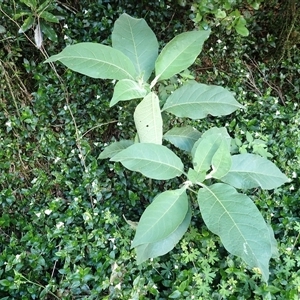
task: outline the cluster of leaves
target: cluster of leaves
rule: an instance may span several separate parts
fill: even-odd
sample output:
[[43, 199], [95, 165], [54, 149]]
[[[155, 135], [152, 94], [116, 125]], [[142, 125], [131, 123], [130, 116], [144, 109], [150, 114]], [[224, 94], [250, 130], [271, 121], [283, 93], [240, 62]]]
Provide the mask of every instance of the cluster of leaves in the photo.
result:
[[[251, 9], [257, 10], [262, 0], [246, 0], [221, 0], [223, 1], [217, 0], [200, 0], [198, 1], [194, 1], [190, 4], [192, 13], [190, 17], [196, 25], [198, 27], [203, 28], [219, 26], [221, 24], [226, 30], [228, 34], [234, 29], [239, 35], [244, 36], [248, 36], [250, 31], [246, 28], [247, 23], [246, 19], [250, 14], [249, 10], [245, 9], [247, 6]], [[187, 6], [187, 1], [183, 1], [179, 0], [178, 3], [184, 6]]]
[[[126, 171], [118, 164], [96, 159], [108, 140], [118, 138], [129, 139], [134, 133], [130, 102], [122, 102], [122, 106], [113, 106], [107, 115], [113, 85], [64, 70], [65, 84], [69, 87], [70, 107], [76, 120], [80, 139], [75, 136], [76, 130], [57, 77], [24, 39], [23, 35], [16, 35], [18, 29], [2, 15], [1, 24], [8, 30], [1, 37], [1, 62], [0, 165], [0, 207], [0, 299], [17, 299], [118, 299], [229, 299], [299, 299], [299, 197], [299, 138], [299, 93], [297, 89], [298, 49], [292, 51], [293, 64], [288, 60], [282, 62], [280, 73], [273, 72], [269, 65], [261, 63], [258, 68], [267, 75], [270, 82], [277, 82], [285, 88], [285, 107], [274, 90], [267, 88], [265, 79], [258, 72], [254, 72], [257, 91], [249, 87], [246, 67], [242, 58], [256, 42], [235, 37], [225, 38], [222, 33], [214, 32], [214, 36], [223, 42], [214, 44], [208, 43], [205, 49], [206, 60], [196, 61], [194, 69], [157, 85], [160, 91], [168, 95], [179, 86], [178, 80], [192, 77], [199, 81], [226, 86], [236, 93], [236, 98], [246, 109], [245, 113], [233, 113], [230, 122], [227, 117], [203, 119], [201, 123], [189, 120], [189, 125], [202, 130], [207, 126], [225, 126], [230, 134], [238, 138], [250, 150], [246, 135], [247, 131], [255, 138], [267, 142], [268, 150], [273, 156], [272, 160], [292, 178], [292, 182], [275, 191], [262, 191], [251, 196], [267, 221], [271, 222], [278, 242], [279, 259], [271, 260], [269, 285], [260, 284], [260, 274], [247, 271], [243, 262], [225, 251], [217, 237], [208, 230], [196, 210], [193, 215], [192, 224], [182, 240], [171, 253], [136, 267], [134, 254], [129, 245], [134, 233], [124, 220], [122, 214], [129, 219], [136, 219], [157, 193], [167, 188], [174, 189], [179, 182], [163, 182], [157, 187], [137, 173]], [[83, 41], [103, 41], [108, 44], [113, 23], [124, 10], [131, 15], [144, 16], [161, 38], [169, 40], [176, 30], [180, 32], [186, 29], [184, 11], [175, 13], [166, 1], [147, 1], [147, 5], [126, 1], [126, 7], [118, 1], [105, 1], [94, 3], [80, 0], [82, 7], [76, 6], [76, 14], [68, 11], [64, 21], [68, 26], [57, 32], [59, 44], [47, 43], [48, 48], [55, 54], [67, 44]], [[82, 167], [77, 144], [82, 148], [88, 172]], [[10, 5], [5, 3], [0, 7], [5, 9]], [[115, 120], [119, 121], [108, 125], [104, 124]]]

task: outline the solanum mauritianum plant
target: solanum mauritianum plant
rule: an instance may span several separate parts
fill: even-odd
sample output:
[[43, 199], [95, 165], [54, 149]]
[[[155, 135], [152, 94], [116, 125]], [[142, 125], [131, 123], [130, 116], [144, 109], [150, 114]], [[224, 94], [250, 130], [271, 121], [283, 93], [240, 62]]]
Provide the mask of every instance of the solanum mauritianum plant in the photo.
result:
[[[130, 140], [122, 140], [109, 145], [100, 155], [101, 159], [108, 158], [115, 162], [121, 162], [123, 166], [130, 170], [142, 173], [146, 177], [159, 180], [166, 180], [181, 176], [186, 178], [184, 184], [176, 190], [167, 190], [156, 196], [152, 203], [147, 207], [140, 219], [132, 245], [136, 250], [138, 263], [162, 255], [172, 250], [187, 230], [192, 217], [191, 195], [196, 195], [203, 220], [209, 229], [219, 236], [226, 249], [231, 253], [242, 258], [250, 267], [259, 269], [264, 281], [268, 282], [269, 270], [269, 260], [276, 252], [276, 243], [272, 229], [267, 225], [258, 209], [250, 198], [239, 191], [253, 188], [274, 189], [288, 181], [287, 177], [270, 161], [260, 156], [248, 153], [231, 155], [230, 151], [231, 139], [225, 127], [219, 128], [213, 127], [202, 133], [188, 126], [175, 127], [164, 134], [162, 113], [193, 119], [202, 119], [208, 115], [219, 116], [227, 115], [242, 107], [229, 91], [219, 86], [208, 85], [189, 80], [172, 93], [161, 107], [159, 98], [155, 88], [158, 82], [167, 80], [191, 66], [201, 51], [204, 42], [209, 37], [210, 31], [193, 31], [180, 34], [174, 38], [159, 52], [158, 40], [144, 19], [135, 19], [123, 13], [115, 23], [112, 35], [112, 47], [94, 43], [81, 43], [66, 47], [62, 52], [49, 58], [47, 62], [59, 61], [71, 69], [94, 78], [111, 79], [116, 80], [111, 106], [121, 101], [128, 101], [132, 99], [141, 99], [134, 112], [134, 120], [138, 136]], [[165, 140], [190, 154], [192, 168], [185, 168], [179, 156], [162, 143]]]

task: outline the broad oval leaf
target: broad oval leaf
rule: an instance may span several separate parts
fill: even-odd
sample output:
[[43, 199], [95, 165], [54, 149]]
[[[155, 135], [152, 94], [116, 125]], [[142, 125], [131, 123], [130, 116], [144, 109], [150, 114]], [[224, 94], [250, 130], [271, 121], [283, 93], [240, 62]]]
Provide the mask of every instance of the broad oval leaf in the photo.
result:
[[248, 189], [260, 187], [263, 189], [274, 189], [278, 187], [287, 182], [288, 182], [288, 178], [279, 170], [275, 164], [263, 157], [252, 154], [246, 153], [232, 156], [232, 165], [230, 170], [227, 175], [221, 178], [222, 181], [227, 183], [237, 188], [242, 189]]
[[261, 214], [253, 202], [248, 196], [239, 193], [232, 187], [226, 184], [221, 183], [217, 183], [199, 190], [198, 195], [198, 201], [203, 219], [209, 230], [216, 234], [220, 237], [225, 248], [232, 254], [240, 257], [252, 268], [256, 267], [260, 269], [264, 281], [268, 282], [269, 272], [269, 261], [274, 250], [273, 241], [271, 238], [270, 231]]
[[200, 119], [205, 118], [209, 114], [213, 116], [222, 116], [230, 114], [239, 108], [243, 108], [235, 99], [231, 92], [219, 86], [201, 84], [194, 81], [191, 81], [184, 85], [172, 93], [168, 98], [162, 110], [167, 111], [179, 117], [187, 117], [193, 119]]
[[44, 62], [50, 62], [59, 61], [72, 70], [91, 77], [93, 78], [112, 79], [120, 80], [123, 79], [134, 79], [136, 74], [134, 66], [128, 57], [118, 50], [111, 47], [100, 44], [88, 42], [84, 42], [69, 46], [67, 46], [62, 52], [49, 58]]
[[183, 127], [175, 127], [170, 130], [164, 134], [163, 138], [171, 143], [180, 149], [186, 151], [191, 152], [192, 149], [196, 141], [201, 137], [201, 133], [197, 130], [194, 128], [190, 126], [187, 126]]
[[175, 231], [165, 238], [159, 241], [153, 243], [145, 244], [140, 245], [135, 247], [136, 252], [137, 256], [137, 264], [140, 264], [150, 258], [154, 258], [165, 254], [172, 250], [186, 232], [190, 224], [191, 218], [191, 209], [189, 208], [185, 217], [182, 223], [178, 227]]
[[138, 134], [139, 139], [141, 143], [149, 143], [162, 144], [163, 127], [163, 123], [159, 104], [159, 100], [157, 96], [154, 92], [151, 92], [138, 104], [135, 110], [134, 114], [134, 118], [135, 124]]
[[152, 203], [148, 206], [141, 217], [137, 227], [135, 236], [132, 242], [132, 248], [143, 244], [153, 243], [164, 239], [174, 232], [184, 220], [188, 210], [188, 200], [185, 187], [177, 190], [166, 191], [156, 196]]
[[119, 50], [132, 60], [139, 78], [143, 78], [144, 81], [147, 81], [154, 69], [155, 62], [158, 55], [158, 43], [157, 39], [155, 35], [144, 19], [137, 19], [133, 18], [125, 13], [123, 13], [116, 21], [114, 25], [114, 29], [112, 33], [112, 47]]
[[147, 91], [145, 88], [135, 81], [128, 79], [124, 79], [117, 82], [114, 88], [114, 92], [113, 97], [110, 103], [110, 107], [111, 107], [116, 104], [120, 101], [125, 101], [133, 99], [142, 98], [147, 95]]
[[168, 79], [174, 75], [184, 70], [193, 64], [193, 63], [201, 51], [204, 41], [209, 37], [210, 31], [191, 31], [189, 32], [185, 32], [178, 35], [169, 42], [162, 50], [157, 59], [155, 64], [155, 68], [156, 78], [160, 80]]
[[[224, 142], [222, 151], [230, 153], [230, 141], [231, 139], [227, 132], [226, 127], [219, 128], [213, 127], [205, 132], [202, 136], [194, 145], [192, 152], [194, 170], [199, 173], [206, 172], [211, 168], [213, 158], [221, 145], [223, 141]], [[215, 169], [217, 167], [215, 164]], [[223, 153], [218, 153], [221, 154]]]
[[166, 147], [162, 145], [147, 143], [139, 143], [131, 146], [112, 157], [110, 161], [117, 161], [121, 162], [124, 166], [130, 170], [140, 172], [145, 176], [149, 178], [160, 180], [165, 180], [173, 178], [179, 176], [183, 173], [183, 164], [180, 159], [176, 154]]
[[109, 145], [102, 151], [98, 157], [98, 159], [104, 159], [111, 158], [118, 153], [132, 145], [133, 145], [133, 141], [129, 140], [122, 140], [113, 143]]

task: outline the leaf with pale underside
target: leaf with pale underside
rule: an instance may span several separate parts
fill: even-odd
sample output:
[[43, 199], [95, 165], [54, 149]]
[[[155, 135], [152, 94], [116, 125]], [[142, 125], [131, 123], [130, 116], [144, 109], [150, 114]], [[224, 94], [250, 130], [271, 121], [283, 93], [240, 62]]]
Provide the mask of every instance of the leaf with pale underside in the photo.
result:
[[131, 146], [120, 152], [111, 158], [111, 161], [118, 161], [122, 163], [127, 169], [134, 171], [140, 172], [145, 176], [149, 178], [160, 180], [165, 180], [173, 178], [179, 176], [183, 173], [183, 164], [180, 159], [176, 154], [166, 147], [162, 145], [147, 143], [138, 143]]
[[198, 191], [198, 201], [203, 219], [209, 230], [216, 234], [220, 237], [225, 248], [232, 254], [240, 257], [252, 268], [257, 268], [261, 271], [264, 282], [267, 282], [269, 275], [269, 261], [274, 251], [273, 241], [270, 234], [270, 229], [265, 222], [261, 214], [253, 202], [248, 196], [239, 193], [232, 187], [226, 184], [221, 183], [217, 183], [208, 187], [204, 187]]
[[[223, 142], [223, 148], [222, 153], [217, 154], [221, 156], [223, 152], [229, 152], [230, 146], [230, 141], [231, 139], [227, 132], [226, 127], [219, 128], [213, 127], [205, 132], [202, 136], [194, 145], [192, 152], [194, 170], [199, 173], [206, 172], [211, 169], [213, 158]], [[215, 168], [221, 168], [220, 163], [216, 162], [217, 161], [217, 156], [215, 159]], [[219, 165], [217, 167], [216, 163]]]
[[117, 82], [114, 89], [113, 97], [110, 103], [110, 107], [111, 107], [116, 104], [120, 101], [125, 101], [133, 99], [142, 98], [146, 96], [147, 92], [146, 88], [142, 86], [137, 82], [129, 79], [124, 79]]
[[162, 144], [163, 127], [163, 123], [160, 109], [159, 100], [157, 96], [154, 92], [151, 92], [138, 104], [135, 110], [134, 114], [134, 118], [135, 124], [139, 138], [141, 143], [149, 143]]
[[212, 169], [211, 174], [210, 172], [209, 177], [213, 177], [214, 178], [219, 179], [226, 175], [229, 171], [231, 167], [231, 161], [230, 148], [226, 140], [222, 139], [220, 144], [217, 150], [213, 156], [211, 161]]
[[50, 57], [44, 62], [50, 62], [59, 61], [72, 70], [93, 78], [112, 79], [120, 80], [125, 79], [130, 79], [134, 80], [136, 75], [135, 67], [128, 57], [126, 56], [120, 51], [111, 47], [100, 44], [88, 42], [84, 42], [69, 46], [68, 46], [58, 54]]
[[200, 119], [204, 118], [208, 115], [217, 116], [222, 116], [230, 114], [239, 108], [243, 108], [235, 99], [232, 93], [222, 87], [197, 83], [196, 81], [191, 81], [178, 89], [169, 96], [164, 105], [162, 111], [167, 111], [179, 117], [187, 117], [193, 119]]
[[136, 252], [137, 256], [137, 264], [140, 264], [150, 258], [154, 258], [165, 254], [172, 250], [182, 237], [187, 230], [190, 224], [191, 220], [191, 209], [189, 208], [187, 213], [182, 223], [178, 227], [175, 231], [165, 238], [156, 242], [144, 244], [135, 247]]
[[156, 61], [155, 66], [155, 72], [157, 80], [163, 80], [168, 79], [174, 75], [186, 69], [193, 64], [195, 60], [200, 53], [204, 42], [209, 37], [210, 31], [199, 31], [195, 31], [185, 32], [178, 35], [169, 42], [163, 49], [159, 55]]
[[135, 236], [132, 242], [132, 248], [144, 244], [154, 243], [164, 239], [174, 232], [178, 228], [185, 218], [188, 210], [188, 200], [185, 187], [177, 190], [166, 191], [156, 196], [153, 202], [147, 207], [138, 223]]
[[174, 127], [170, 130], [164, 134], [163, 138], [182, 150], [190, 152], [191, 151], [193, 146], [197, 140], [201, 137], [201, 133], [197, 130], [190, 126], [187, 126], [183, 127]]
[[246, 153], [232, 156], [232, 165], [229, 171], [221, 180], [237, 188], [242, 189], [248, 189], [260, 187], [263, 189], [274, 189], [289, 181], [289, 179], [279, 170], [275, 164], [263, 157], [253, 154]]
[[139, 78], [143, 78], [143, 81], [147, 81], [154, 69], [155, 62], [158, 55], [158, 43], [157, 39], [155, 35], [144, 19], [139, 19], [133, 18], [125, 13], [123, 13], [116, 21], [114, 25], [114, 29], [112, 33], [112, 47], [119, 50], [132, 60]]
[[109, 145], [101, 152], [98, 158], [98, 159], [102, 159], [111, 158], [118, 153], [127, 148], [133, 144], [133, 141], [129, 140], [120, 140]]

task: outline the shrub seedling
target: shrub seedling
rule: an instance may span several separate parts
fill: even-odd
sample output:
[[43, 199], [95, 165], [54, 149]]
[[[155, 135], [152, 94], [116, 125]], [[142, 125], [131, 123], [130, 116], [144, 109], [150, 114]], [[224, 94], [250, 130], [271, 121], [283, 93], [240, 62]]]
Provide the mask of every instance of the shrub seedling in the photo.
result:
[[[202, 133], [190, 126], [175, 127], [163, 134], [163, 114], [168, 113], [180, 118], [203, 119], [209, 114], [213, 116], [225, 116], [242, 107], [229, 91], [219, 86], [202, 84], [192, 80], [186, 82], [171, 94], [162, 106], [155, 88], [158, 82], [167, 80], [191, 66], [201, 51], [204, 42], [210, 36], [210, 31], [194, 31], [181, 33], [170, 41], [160, 52], [156, 37], [144, 19], [135, 19], [123, 13], [115, 23], [112, 35], [112, 47], [94, 43], [81, 43], [66, 47], [62, 52], [49, 58], [46, 62], [60, 61], [70, 69], [94, 78], [118, 80], [110, 103], [111, 107], [121, 101], [128, 101], [134, 99], [142, 99], [136, 107], [133, 115], [138, 137], [132, 140], [122, 140], [109, 145], [100, 155], [101, 159], [108, 158], [112, 161], [121, 163], [127, 169], [138, 172], [149, 178], [159, 180], [167, 180], [180, 176], [186, 176], [184, 184], [176, 190], [169, 190], [157, 195], [141, 216], [132, 245], [136, 250], [138, 263], [162, 255], [172, 250], [187, 230], [191, 220], [192, 210], [189, 199], [196, 193], [202, 217], [209, 230], [218, 235], [226, 249], [231, 253], [242, 258], [250, 267], [260, 271], [264, 281], [268, 282], [269, 272], [269, 259], [277, 253], [276, 243], [272, 229], [266, 223], [258, 209], [248, 196], [238, 191], [255, 188], [275, 189], [289, 180], [271, 161], [258, 155], [246, 153], [231, 155], [230, 151], [231, 139], [225, 127], [220, 128], [214, 127]], [[189, 153], [192, 167], [187, 169], [178, 155], [162, 143], [166, 140], [178, 148]]]

